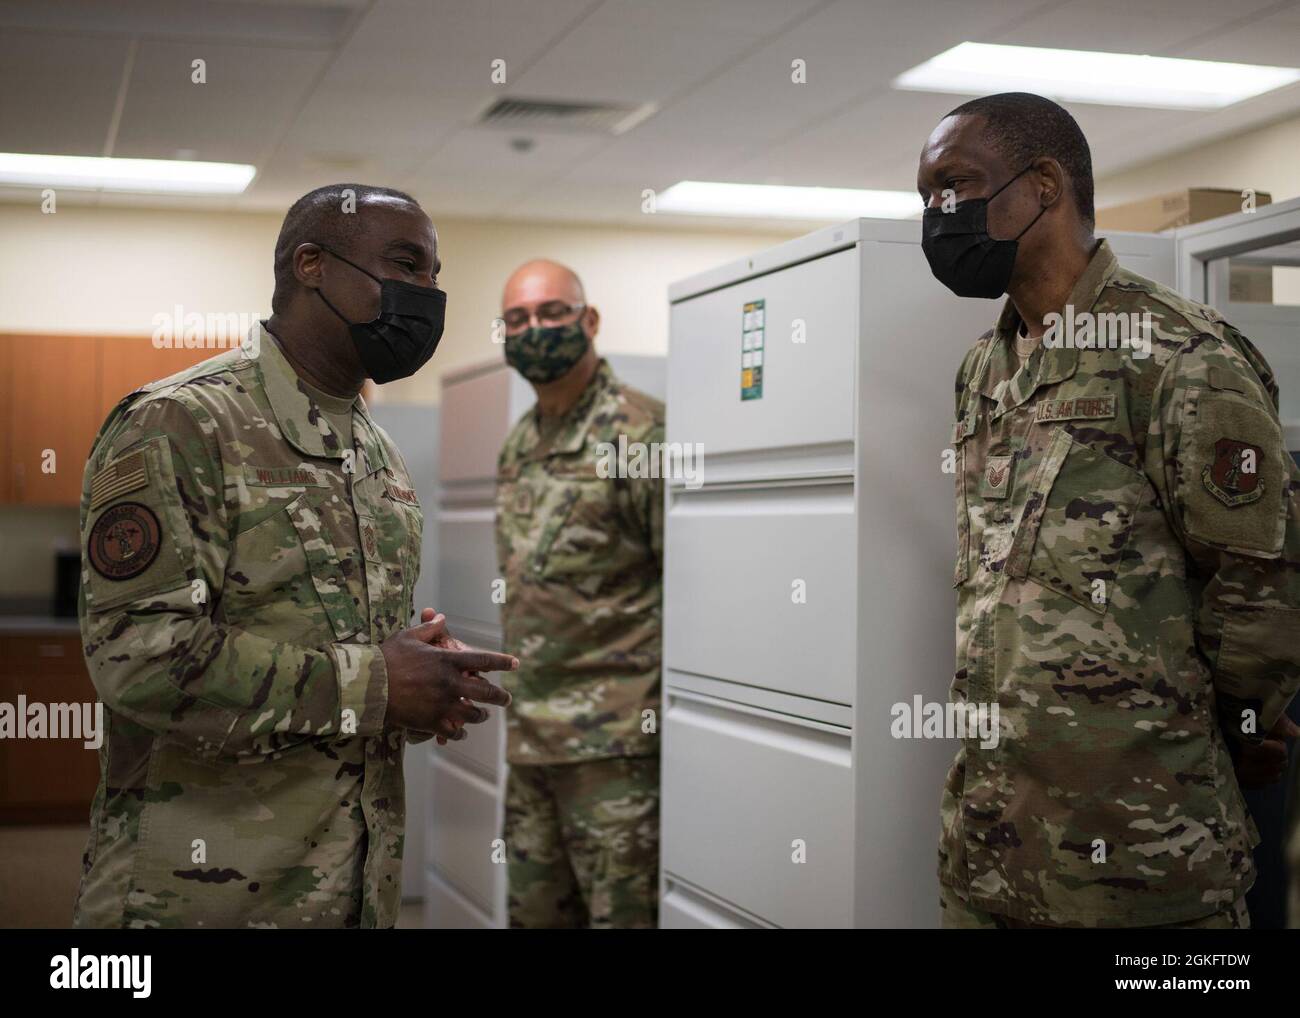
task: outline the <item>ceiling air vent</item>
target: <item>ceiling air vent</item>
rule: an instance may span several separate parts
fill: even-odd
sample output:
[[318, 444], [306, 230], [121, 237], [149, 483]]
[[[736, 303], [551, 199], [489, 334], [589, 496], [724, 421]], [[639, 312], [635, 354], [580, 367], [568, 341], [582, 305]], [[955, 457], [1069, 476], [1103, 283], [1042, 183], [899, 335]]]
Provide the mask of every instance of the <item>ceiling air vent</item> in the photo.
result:
[[519, 131], [550, 131], [568, 133], [615, 135], [625, 132], [654, 112], [653, 104], [631, 105], [624, 104], [519, 98], [502, 98], [495, 101], [480, 114], [476, 123], [481, 126]]

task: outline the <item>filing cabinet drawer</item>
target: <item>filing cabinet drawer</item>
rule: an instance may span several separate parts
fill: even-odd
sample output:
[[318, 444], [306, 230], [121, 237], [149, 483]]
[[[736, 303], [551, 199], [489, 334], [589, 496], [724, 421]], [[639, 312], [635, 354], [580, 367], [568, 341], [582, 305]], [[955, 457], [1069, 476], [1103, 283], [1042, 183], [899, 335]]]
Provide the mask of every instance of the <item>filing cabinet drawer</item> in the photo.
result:
[[670, 510], [665, 565], [665, 661], [669, 668], [847, 705], [853, 702], [856, 628], [855, 537], [852, 482], [716, 492], [706, 490], [675, 494]]
[[476, 373], [468, 373], [451, 384], [443, 383], [440, 416], [443, 423], [439, 456], [441, 484], [494, 478], [500, 449], [514, 420], [511, 415], [510, 394], [512, 372], [496, 365], [485, 365]]
[[[784, 927], [846, 927], [851, 925], [854, 826], [849, 734], [824, 725], [732, 706], [669, 688], [664, 723], [662, 843], [663, 869], [763, 920]], [[794, 861], [800, 845], [806, 861]]]
[[[851, 247], [778, 272], [675, 303], [671, 310], [671, 352], [668, 368], [668, 441], [703, 443], [706, 457], [719, 454], [852, 441], [854, 422], [854, 377], [858, 323], [857, 250]], [[762, 330], [762, 398], [741, 400], [741, 380], [745, 305], [760, 300], [764, 301]]]
[[659, 908], [659, 925], [661, 929], [749, 929], [764, 928], [761, 924], [722, 904], [668, 877]]
[[425, 873], [425, 889], [423, 913], [423, 927], [431, 929], [492, 929], [499, 925], [492, 917], [460, 894], [432, 867], [427, 867]]
[[485, 912], [490, 910], [498, 892], [498, 880], [503, 879], [505, 866], [492, 861], [492, 841], [500, 836], [502, 800], [497, 786], [449, 761], [433, 755], [429, 778], [431, 806], [426, 831], [427, 854], [443, 875], [461, 894]]
[[487, 506], [470, 508], [441, 508], [439, 515], [437, 535], [440, 559], [438, 590], [440, 601], [438, 608], [443, 612], [495, 626], [500, 624], [500, 605], [492, 602], [492, 583], [498, 576], [494, 526], [494, 507]]
[[[467, 726], [469, 733], [466, 739], [441, 745], [434, 741], [422, 744], [428, 748], [429, 753], [440, 761], [461, 767], [491, 782], [497, 782], [504, 776], [505, 724], [503, 709], [495, 706], [486, 706], [490, 716], [484, 723]], [[487, 678], [498, 685], [501, 681], [502, 673], [488, 673]]]

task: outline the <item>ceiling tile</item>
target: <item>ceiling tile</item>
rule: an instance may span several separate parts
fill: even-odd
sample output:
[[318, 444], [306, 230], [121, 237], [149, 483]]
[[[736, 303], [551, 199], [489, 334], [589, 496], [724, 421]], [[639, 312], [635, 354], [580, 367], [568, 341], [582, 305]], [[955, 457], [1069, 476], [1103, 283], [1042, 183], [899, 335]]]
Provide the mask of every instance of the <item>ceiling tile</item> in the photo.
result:
[[[104, 150], [130, 40], [139, 46], [116, 141], [116, 155], [168, 157], [187, 149], [199, 158], [255, 162], [260, 173], [246, 194], [233, 199], [72, 196], [67, 200], [279, 210], [313, 186], [347, 179], [406, 187], [439, 214], [643, 224], [641, 192], [692, 179], [911, 189], [923, 138], [961, 96], [892, 90], [892, 77], [961, 41], [971, 40], [1288, 64], [1300, 63], [1300, 2], [1281, 7], [1268, 0], [918, 0], [895, 4], [850, 0], [119, 0], [113, 2], [0, 0], [0, 149], [94, 155]], [[1070, 104], [1093, 147], [1095, 169], [1103, 175], [1300, 112], [1300, 88], [1294, 87], [1211, 113]], [[490, 103], [507, 96], [657, 104], [657, 113], [619, 137], [533, 132], [534, 148], [522, 154], [509, 147], [515, 133], [474, 126]], [[197, 55], [208, 61], [208, 84], [190, 85], [189, 66]], [[807, 61], [807, 84], [791, 82], [791, 60]], [[662, 217], [656, 225], [699, 226], [702, 219]], [[494, 60], [505, 60], [506, 83], [490, 79]]]
[[[197, 159], [258, 163], [285, 132], [328, 56], [321, 51], [182, 42], [140, 42], [124, 106], [114, 156], [144, 158], [172, 158], [178, 150], [189, 150]], [[192, 61], [205, 60], [205, 84], [192, 83]]]
[[8, 30], [0, 36], [0, 150], [42, 154], [102, 156], [129, 47], [129, 41], [81, 36], [60, 36]]

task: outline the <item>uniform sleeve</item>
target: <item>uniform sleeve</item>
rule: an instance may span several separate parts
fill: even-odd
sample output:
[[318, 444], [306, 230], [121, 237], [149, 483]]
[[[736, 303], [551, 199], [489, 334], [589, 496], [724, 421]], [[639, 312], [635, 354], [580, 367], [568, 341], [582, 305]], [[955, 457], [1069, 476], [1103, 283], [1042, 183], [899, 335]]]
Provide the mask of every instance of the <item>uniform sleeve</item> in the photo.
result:
[[494, 547], [496, 551], [498, 578], [506, 578], [506, 551], [503, 512], [504, 484], [504, 472], [506, 460], [506, 452], [509, 446], [509, 439], [499, 453], [497, 461], [497, 471], [494, 487]]
[[1300, 475], [1285, 448], [1277, 412], [1257, 374], [1232, 345], [1205, 333], [1190, 340], [1165, 368], [1155, 391], [1146, 451], [1148, 474], [1156, 484], [1167, 519], [1184, 546], [1199, 651], [1211, 666], [1222, 728], [1230, 738], [1256, 743], [1269, 731], [1300, 686]]
[[[643, 535], [648, 546], [662, 569], [665, 489], [661, 470], [656, 472], [660, 476], [639, 478], [631, 482], [631, 501], [637, 524]], [[664, 448], [665, 430], [663, 423], [655, 423], [641, 440], [651, 449]], [[692, 459], [691, 470], [701, 470], [702, 464]]]
[[169, 397], [147, 401], [119, 425], [106, 429], [87, 466], [81, 510], [83, 569], [80, 610], [84, 653], [98, 695], [112, 710], [205, 756], [242, 757], [268, 754], [308, 740], [377, 735], [382, 730], [387, 700], [387, 678], [382, 654], [377, 646], [343, 644], [309, 647], [278, 641], [218, 621], [216, 610], [227, 582], [230, 535], [220, 455], [185, 405]]

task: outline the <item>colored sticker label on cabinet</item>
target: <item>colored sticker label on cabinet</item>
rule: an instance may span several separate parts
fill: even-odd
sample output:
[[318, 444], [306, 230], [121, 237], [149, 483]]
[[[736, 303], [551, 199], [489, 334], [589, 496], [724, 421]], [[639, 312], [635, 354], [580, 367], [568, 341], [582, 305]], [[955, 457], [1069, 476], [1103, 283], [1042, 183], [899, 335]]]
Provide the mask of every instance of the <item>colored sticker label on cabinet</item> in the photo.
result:
[[741, 355], [741, 400], [758, 399], [762, 397], [765, 346], [764, 342], [765, 328], [765, 300], [757, 300], [745, 304], [743, 309]]

